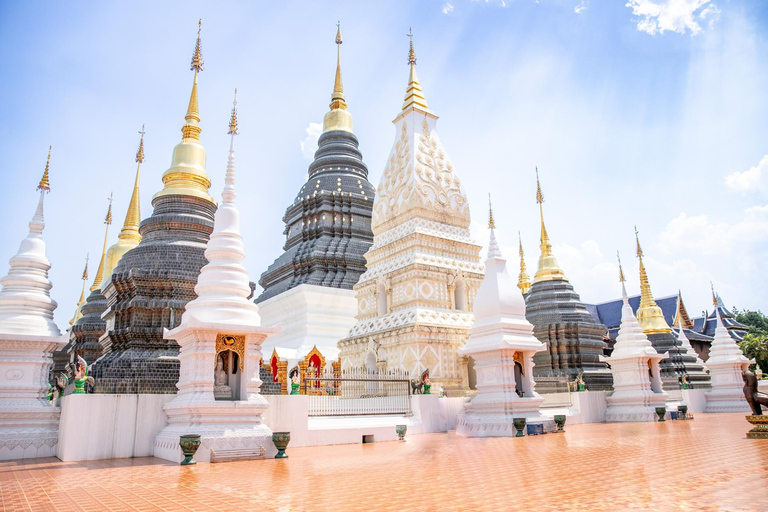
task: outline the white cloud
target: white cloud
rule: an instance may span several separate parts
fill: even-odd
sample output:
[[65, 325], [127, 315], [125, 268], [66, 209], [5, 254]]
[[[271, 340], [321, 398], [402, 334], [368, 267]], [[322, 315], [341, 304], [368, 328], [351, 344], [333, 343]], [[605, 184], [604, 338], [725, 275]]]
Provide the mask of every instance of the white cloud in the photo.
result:
[[450, 0], [443, 5], [442, 10], [443, 14], [449, 14], [453, 12], [454, 10], [454, 5]]
[[472, 0], [470, 1], [475, 2], [492, 3], [497, 4], [502, 7], [506, 7], [507, 5], [505, 0]]
[[726, 177], [726, 183], [729, 188], [735, 191], [745, 193], [753, 191], [759, 191], [768, 195], [768, 154], [761, 159], [757, 166], [752, 167], [746, 171], [740, 172], [735, 172]]
[[314, 157], [314, 154], [317, 149], [318, 139], [322, 132], [322, 124], [310, 122], [306, 130], [307, 137], [300, 141], [301, 152], [306, 159], [311, 161]]
[[638, 30], [654, 35], [669, 31], [685, 34], [689, 30], [694, 35], [700, 32], [702, 28], [699, 22], [708, 21], [710, 27], [719, 17], [720, 11], [715, 4], [710, 3], [710, 0], [628, 0], [626, 6], [632, 8], [634, 15], [639, 17], [636, 21]]
[[589, 6], [589, 0], [581, 0], [579, 4], [574, 9], [575, 14], [580, 14], [584, 12]]

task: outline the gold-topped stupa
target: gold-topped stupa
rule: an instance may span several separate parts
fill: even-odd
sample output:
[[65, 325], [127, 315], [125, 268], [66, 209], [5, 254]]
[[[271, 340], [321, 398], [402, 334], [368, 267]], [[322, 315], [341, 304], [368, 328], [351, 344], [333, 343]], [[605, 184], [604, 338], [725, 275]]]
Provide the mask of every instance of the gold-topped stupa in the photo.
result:
[[182, 128], [182, 141], [174, 148], [171, 166], [163, 175], [164, 188], [153, 196], [153, 201], [159, 197], [171, 195], [184, 195], [197, 197], [215, 203], [214, 199], [208, 193], [211, 183], [205, 169], [205, 150], [198, 139], [201, 132], [197, 89], [198, 73], [203, 70], [203, 62], [201, 50], [201, 22], [200, 20], [196, 45], [191, 64], [190, 70], [194, 70], [194, 80], [184, 124]]
[[518, 232], [519, 238], [519, 247], [520, 267], [520, 271], [517, 285], [523, 295], [527, 294], [530, 290], [531, 286], [531, 282], [524, 259], [524, 253], [522, 245], [520, 232]]
[[640, 245], [639, 238], [639, 234], [635, 226], [636, 244], [636, 250], [639, 261], [640, 284], [641, 290], [641, 298], [640, 305], [636, 314], [637, 319], [645, 334], [670, 333], [671, 329], [666, 322], [662, 311], [653, 298], [646, 271], [643, 261], [643, 252]]
[[539, 259], [538, 268], [534, 278], [534, 283], [545, 281], [558, 280], [568, 281], [568, 280], [552, 252], [552, 247], [545, 225], [543, 215], [543, 204], [544, 200], [540, 185], [538, 170], [536, 167], [537, 191], [536, 200], [540, 208], [541, 231], [540, 242], [541, 255]]
[[333, 91], [332, 96], [332, 100], [329, 106], [330, 111], [324, 115], [323, 128], [323, 132], [338, 131], [342, 131], [353, 132], [353, 122], [351, 114], [347, 110], [347, 105], [344, 94], [340, 64], [340, 47], [342, 43], [342, 36], [340, 30], [340, 23], [337, 23], [337, 32], [335, 40], [337, 47], [337, 64]]
[[124, 254], [138, 245], [141, 240], [141, 236], [139, 232], [139, 227], [141, 219], [140, 210], [139, 189], [140, 171], [141, 165], [144, 160], [144, 147], [143, 140], [145, 132], [143, 124], [141, 132], [141, 137], [139, 147], [136, 154], [135, 159], [137, 163], [137, 167], [134, 186], [123, 226], [118, 237], [118, 241], [107, 250], [102, 279], [102, 283], [106, 284], [109, 280], [116, 266]]
[[112, 202], [112, 196], [110, 194], [108, 211], [104, 222], [106, 226], [102, 252], [99, 264], [92, 286], [90, 287], [90, 291], [100, 290], [103, 279], [106, 260], [107, 245], [109, 228], [112, 222], [112, 214], [111, 210]]

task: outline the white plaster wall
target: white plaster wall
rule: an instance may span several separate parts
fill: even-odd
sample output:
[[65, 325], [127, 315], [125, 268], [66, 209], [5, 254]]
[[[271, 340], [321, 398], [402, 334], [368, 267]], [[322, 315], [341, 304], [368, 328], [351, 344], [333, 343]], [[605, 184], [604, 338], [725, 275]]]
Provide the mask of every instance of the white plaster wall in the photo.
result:
[[335, 360], [338, 356], [337, 342], [348, 335], [349, 331], [356, 321], [358, 306], [354, 291], [304, 284], [282, 293], [259, 304], [259, 313], [262, 325], [269, 326], [281, 324], [281, 333], [266, 339], [262, 345], [262, 350], [265, 359], [270, 358], [274, 347], [295, 349], [307, 353], [315, 344], [326, 358]]
[[84, 394], [64, 396], [61, 400], [61, 416], [57, 457], [63, 461], [91, 460], [96, 459], [152, 456], [155, 435], [166, 425], [166, 416], [162, 406], [173, 399], [175, 395]]
[[688, 389], [686, 390], [682, 390], [683, 399], [683, 403], [688, 406], [688, 413], [704, 413], [706, 409], [706, 398], [705, 393], [708, 391], [704, 389]]

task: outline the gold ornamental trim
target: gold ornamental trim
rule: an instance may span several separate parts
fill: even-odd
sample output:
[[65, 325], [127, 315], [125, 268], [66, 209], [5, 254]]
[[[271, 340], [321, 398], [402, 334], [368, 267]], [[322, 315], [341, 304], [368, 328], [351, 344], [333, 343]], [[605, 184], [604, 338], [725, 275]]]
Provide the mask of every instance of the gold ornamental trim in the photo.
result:
[[216, 353], [213, 364], [215, 369], [216, 363], [221, 353], [230, 351], [238, 355], [238, 365], [241, 371], [244, 371], [245, 347], [245, 336], [241, 335], [233, 335], [218, 333], [216, 339]]

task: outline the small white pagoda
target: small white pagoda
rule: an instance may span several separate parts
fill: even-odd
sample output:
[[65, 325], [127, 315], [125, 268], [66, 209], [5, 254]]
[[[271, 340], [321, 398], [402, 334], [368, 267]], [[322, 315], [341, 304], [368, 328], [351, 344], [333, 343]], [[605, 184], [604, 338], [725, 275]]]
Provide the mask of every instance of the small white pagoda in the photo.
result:
[[706, 393], [706, 413], [732, 412], [743, 412], [750, 413], [751, 409], [747, 402], [743, 392], [743, 372], [754, 362], [743, 355], [742, 351], [728, 332], [722, 321], [722, 317], [717, 313], [717, 325], [706, 364], [712, 380], [712, 390]]
[[477, 393], [459, 415], [456, 430], [457, 434], [468, 437], [511, 437], [517, 435], [512, 418], [526, 418], [527, 423], [544, 423], [547, 419], [540, 414], [539, 408], [544, 400], [535, 390], [535, 383], [533, 379], [533, 355], [546, 347], [533, 334], [533, 325], [525, 319], [525, 302], [520, 289], [507, 271], [506, 261], [502, 256], [494, 232], [495, 226], [491, 210], [489, 219], [490, 239], [488, 255], [485, 265], [485, 275], [477, 293], [474, 304], [475, 322], [469, 331], [469, 340], [460, 353], [472, 357], [477, 377]]
[[233, 106], [229, 132], [231, 141], [222, 202], [215, 215], [214, 228], [205, 252], [208, 263], [201, 271], [195, 289], [198, 298], [188, 303], [179, 327], [164, 333], [165, 339], [174, 339], [180, 346], [180, 376], [177, 396], [164, 407], [169, 423], [155, 438], [154, 456], [179, 463], [183, 457], [178, 438], [186, 434], [200, 434], [202, 443], [194, 458], [200, 462], [209, 462], [213, 459], [257, 458], [274, 451], [270, 429], [262, 423], [262, 413], [269, 405], [260, 392], [261, 381], [259, 375], [262, 341], [277, 331], [273, 328], [261, 328], [257, 305], [247, 299], [251, 292], [247, 273], [241, 263], [245, 256], [235, 199], [234, 137], [237, 133], [236, 111]]
[[613, 351], [610, 357], [601, 356], [601, 360], [609, 364], [613, 379], [614, 393], [607, 398], [606, 422], [653, 421], [657, 418], [655, 411], [656, 407], [665, 407], [668, 396], [662, 389], [659, 361], [669, 357], [669, 353], [659, 354], [643, 331], [629, 304], [622, 267], [619, 260], [619, 265], [623, 304], [620, 328]]
[[38, 187], [40, 195], [35, 213], [29, 224], [29, 233], [20, 245], [19, 251], [10, 260], [10, 271], [0, 281], [2, 288], [0, 292], [0, 460], [56, 456], [60, 407], [52, 406], [47, 399], [49, 370], [53, 362], [52, 354], [67, 343], [52, 317], [57, 304], [50, 296], [51, 283], [47, 275], [51, 265], [46, 256], [46, 247], [42, 235], [45, 225], [43, 212], [44, 198], [49, 189], [49, 172], [50, 150], [43, 176]]

